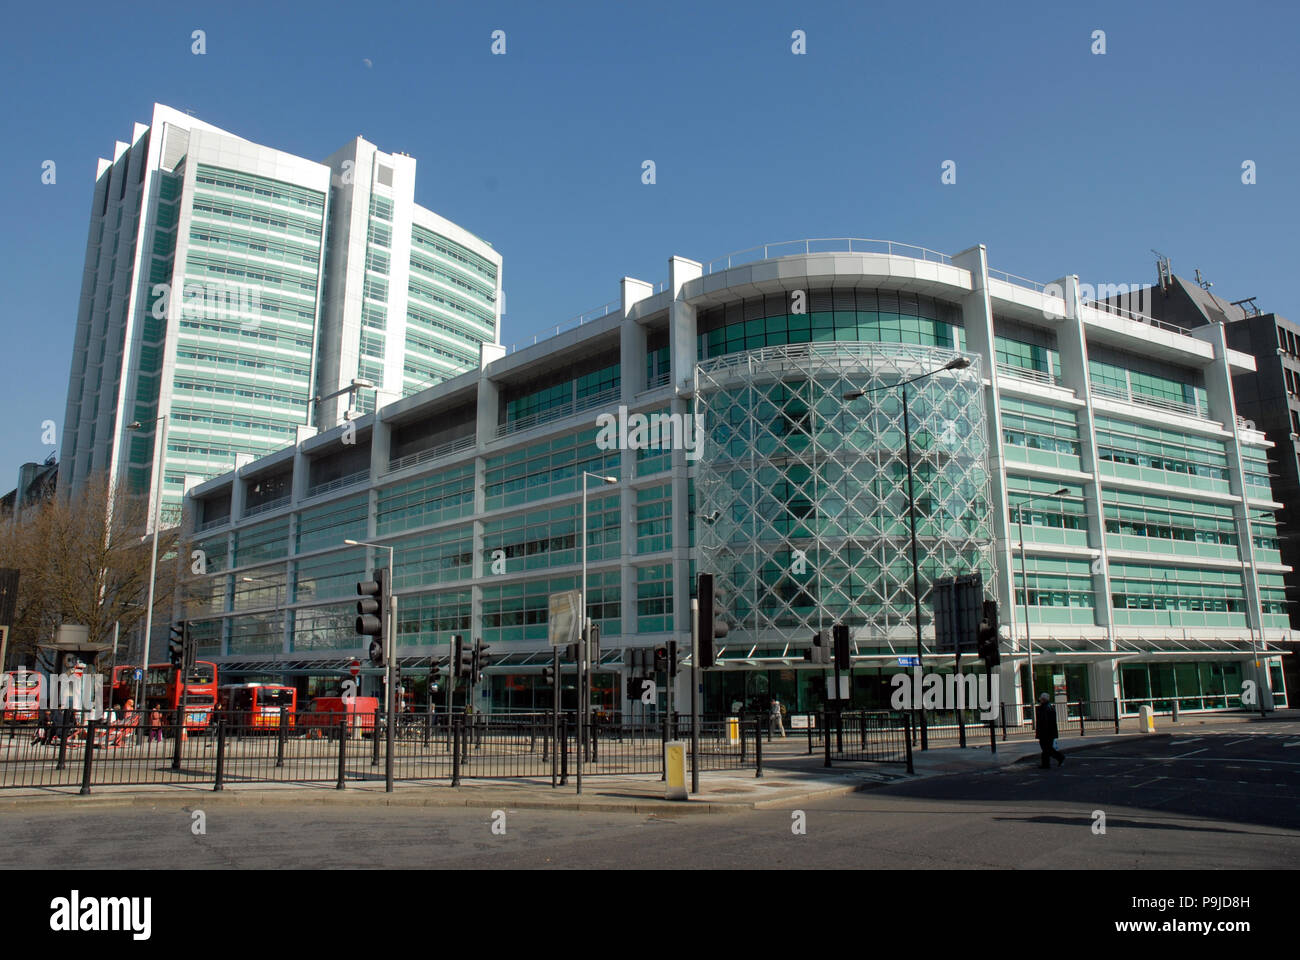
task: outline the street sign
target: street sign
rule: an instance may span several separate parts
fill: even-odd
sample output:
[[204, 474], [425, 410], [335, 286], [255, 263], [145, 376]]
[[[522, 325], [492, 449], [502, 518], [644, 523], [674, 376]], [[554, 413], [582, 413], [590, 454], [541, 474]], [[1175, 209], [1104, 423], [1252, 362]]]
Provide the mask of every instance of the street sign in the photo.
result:
[[915, 656], [902, 656], [897, 658], [897, 664], [901, 667], [912, 667], [919, 666], [919, 658]]
[[349, 672], [354, 679], [359, 675], [361, 667], [359, 660], [353, 659], [349, 664]]
[[140, 668], [133, 669], [133, 680], [137, 681], [141, 680], [142, 676], [142, 672]]
[[571, 590], [552, 594], [549, 598], [548, 623], [548, 641], [551, 646], [565, 646], [579, 642], [581, 634], [579, 609], [582, 601], [580, 591]]

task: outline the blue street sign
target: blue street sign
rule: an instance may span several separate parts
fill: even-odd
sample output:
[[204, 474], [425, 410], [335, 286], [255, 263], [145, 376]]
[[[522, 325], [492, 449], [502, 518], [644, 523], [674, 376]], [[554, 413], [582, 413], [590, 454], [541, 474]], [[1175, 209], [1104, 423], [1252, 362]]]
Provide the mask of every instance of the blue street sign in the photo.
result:
[[133, 672], [133, 679], [137, 681], [141, 679], [142, 672], [140, 668], [136, 668]]
[[898, 665], [902, 667], [913, 667], [919, 665], [919, 658], [915, 656], [903, 656], [897, 658]]

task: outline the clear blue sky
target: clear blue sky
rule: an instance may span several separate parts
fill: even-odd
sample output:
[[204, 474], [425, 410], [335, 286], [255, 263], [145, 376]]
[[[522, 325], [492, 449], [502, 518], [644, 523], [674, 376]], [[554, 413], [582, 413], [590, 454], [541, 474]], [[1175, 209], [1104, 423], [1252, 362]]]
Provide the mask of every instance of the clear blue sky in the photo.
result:
[[[774, 3], [770, 2], [372, 3], [332, 7], [326, 3], [10, 4], [0, 20], [3, 210], [0, 234], [5, 410], [0, 426], [0, 493], [12, 487], [21, 462], [45, 459], [41, 421], [62, 422], [96, 161], [162, 101], [258, 143], [321, 160], [355, 135], [418, 158], [417, 201], [492, 242], [503, 255], [507, 307], [502, 342], [515, 342], [617, 296], [620, 276], [662, 281], [671, 254], [705, 260], [762, 243], [795, 238], [848, 236], [902, 240], [950, 253], [983, 242], [995, 267], [1045, 282], [1075, 272], [1087, 283], [1152, 281], [1156, 247], [1186, 276], [1198, 266], [1229, 300], [1255, 295], [1262, 308], [1300, 319], [1295, 219], [1300, 207], [1299, 70], [1294, 48], [1300, 16], [1290, 3]], [[1242, 186], [1241, 161], [1256, 161], [1258, 184]], [[507, 54], [492, 56], [490, 34], [506, 30]], [[1090, 34], [1104, 29], [1108, 53], [1092, 56]], [[190, 54], [194, 29], [206, 30], [207, 54]], [[957, 184], [939, 183], [944, 160], [957, 163]], [[795, 28], [807, 33], [807, 54], [790, 53]], [[657, 163], [657, 184], [641, 184], [641, 163]], [[55, 185], [40, 183], [44, 160], [58, 164]]]

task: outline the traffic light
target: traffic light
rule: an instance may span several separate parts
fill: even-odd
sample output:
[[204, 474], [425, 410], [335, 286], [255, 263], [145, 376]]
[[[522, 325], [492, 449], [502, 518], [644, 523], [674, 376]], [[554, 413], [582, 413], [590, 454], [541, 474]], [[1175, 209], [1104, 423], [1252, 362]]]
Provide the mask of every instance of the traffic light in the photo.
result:
[[667, 645], [668, 647], [667, 657], [668, 663], [668, 675], [674, 678], [677, 674], [678, 658], [677, 641], [669, 641]]
[[427, 679], [427, 689], [430, 694], [437, 692], [440, 688], [442, 677], [440, 668], [436, 660], [432, 661]]
[[182, 645], [183, 649], [182, 660], [182, 672], [187, 679], [195, 674], [197, 652], [191, 624], [187, 621], [183, 621]]
[[656, 672], [667, 673], [669, 668], [668, 659], [668, 649], [665, 647], [656, 647], [654, 650], [654, 668]]
[[708, 668], [716, 665], [714, 641], [727, 635], [729, 628], [723, 616], [725, 597], [721, 590], [715, 590], [713, 574], [700, 573], [697, 582], [698, 614], [696, 628], [698, 657], [700, 668]]
[[177, 621], [171, 625], [170, 632], [168, 654], [171, 665], [178, 670], [182, 669], [184, 665], [185, 643], [185, 633], [188, 624], [184, 621]]
[[484, 644], [480, 638], [476, 638], [474, 644], [472, 654], [471, 673], [471, 677], [478, 681], [482, 679], [482, 672], [490, 662], [487, 652], [491, 647]]
[[465, 645], [461, 635], [454, 635], [454, 675], [457, 680], [465, 680], [472, 681], [475, 676], [474, 669], [474, 663], [475, 653], [473, 647]]
[[385, 598], [385, 571], [376, 569], [373, 580], [358, 581], [356, 589], [360, 599], [356, 603], [355, 631], [360, 635], [370, 637], [369, 648], [369, 660], [376, 667], [385, 667], [385, 651], [383, 613]]
[[999, 633], [997, 603], [992, 600], [984, 600], [983, 605], [983, 616], [980, 622], [977, 637], [977, 654], [984, 659], [987, 667], [992, 667], [1000, 664]]
[[804, 659], [818, 665], [826, 665], [829, 661], [829, 653], [827, 649], [823, 644], [822, 634], [819, 632], [813, 636], [810, 648], [804, 652]]
[[555, 677], [555, 671], [554, 666], [549, 664], [542, 667], [542, 678], [545, 687], [550, 688], [554, 687]]
[[851, 665], [848, 626], [844, 624], [836, 624], [833, 628], [834, 662], [837, 669], [845, 671], [849, 670]]

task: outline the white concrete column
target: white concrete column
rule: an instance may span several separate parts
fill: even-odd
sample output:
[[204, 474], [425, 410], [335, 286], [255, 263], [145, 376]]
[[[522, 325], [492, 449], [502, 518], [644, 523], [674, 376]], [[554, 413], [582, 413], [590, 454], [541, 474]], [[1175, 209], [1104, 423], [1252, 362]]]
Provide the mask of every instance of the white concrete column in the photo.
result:
[[246, 501], [246, 484], [241, 475], [242, 468], [253, 462], [253, 455], [246, 453], [236, 453], [234, 470], [232, 476], [231, 503], [231, 523], [243, 521]]
[[1227, 354], [1226, 330], [1219, 324], [1212, 324], [1196, 330], [1194, 336], [1210, 343], [1214, 350], [1214, 358], [1204, 369], [1210, 416], [1222, 423], [1231, 436], [1225, 440], [1229, 474], [1230, 491], [1234, 497], [1233, 508], [1243, 566], [1242, 570], [1248, 628], [1256, 638], [1261, 654], [1258, 661], [1251, 661], [1250, 670], [1267, 708], [1273, 709], [1270, 675], [1267, 666], [1267, 655], [1263, 654], [1265, 639], [1258, 577], [1250, 519], [1249, 492], [1245, 484], [1241, 449], [1242, 445], [1232, 384], [1232, 376]]
[[506, 348], [496, 344], [482, 343], [480, 347], [480, 371], [477, 402], [476, 443], [480, 447], [496, 439], [500, 397], [500, 387], [487, 375], [487, 368], [494, 361], [506, 355]]
[[[694, 373], [697, 357], [697, 310], [683, 299], [683, 286], [702, 275], [702, 264], [680, 257], [669, 259], [669, 289], [673, 299], [669, 311], [669, 347], [674, 394], [670, 412], [681, 417], [683, 423], [689, 422], [693, 408]], [[672, 450], [672, 559], [673, 565], [674, 633], [680, 648], [689, 650], [690, 630], [689, 467], [684, 448]]]
[[1057, 332], [1062, 384], [1071, 389], [1084, 404], [1077, 412], [1080, 440], [1081, 471], [1092, 475], [1092, 479], [1083, 484], [1083, 497], [1088, 516], [1089, 545], [1100, 551], [1100, 563], [1093, 563], [1092, 581], [1095, 600], [1096, 623], [1106, 628], [1109, 649], [1116, 650], [1108, 558], [1104, 527], [1104, 510], [1098, 463], [1087, 345], [1078, 277], [1070, 274], [1051, 285], [1063, 295], [1065, 315], [1064, 322]]
[[[988, 264], [986, 247], [980, 243], [951, 257], [953, 265], [970, 271], [972, 290], [961, 298], [965, 352], [979, 357], [986, 386], [984, 393], [993, 519], [995, 582], [992, 592], [1001, 612], [1001, 620], [1009, 625], [1011, 642], [1009, 648], [1011, 652], [1022, 652], [1020, 637], [1021, 627], [1014, 600], [1015, 567], [1012, 547], [1000, 409], [994, 321], [988, 290]], [[1017, 661], [1006, 659], [999, 669], [1001, 695], [1004, 703], [1015, 705], [1023, 703], [1026, 693], [1020, 690]]]
[[635, 396], [647, 389], [646, 367], [647, 355], [647, 337], [645, 328], [629, 317], [633, 307], [653, 294], [653, 285], [627, 276], [621, 279], [621, 290], [623, 321], [620, 333], [620, 363], [621, 393], [623, 403], [630, 404]]

